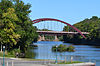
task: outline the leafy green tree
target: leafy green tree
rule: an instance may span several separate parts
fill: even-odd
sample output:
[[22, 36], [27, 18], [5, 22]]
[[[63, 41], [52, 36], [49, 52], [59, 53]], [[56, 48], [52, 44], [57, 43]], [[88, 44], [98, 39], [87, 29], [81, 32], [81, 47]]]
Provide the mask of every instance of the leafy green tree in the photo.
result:
[[20, 37], [20, 35], [16, 33], [15, 32], [15, 27], [13, 23], [14, 21], [18, 21], [18, 19], [15, 13], [13, 12], [15, 12], [14, 8], [8, 8], [6, 13], [3, 13], [2, 16], [2, 20], [3, 26], [0, 30], [1, 31], [0, 34], [2, 40], [0, 40], [1, 44], [3, 44], [9, 47], [10, 48], [14, 45], [18, 44], [17, 43], [16, 39], [17, 41]]
[[31, 11], [32, 10], [29, 10], [31, 6], [30, 4], [26, 4], [25, 6], [24, 2], [17, 0], [15, 0], [15, 7], [14, 7], [17, 15], [19, 19], [19, 22], [15, 23], [17, 24], [16, 31], [17, 33], [21, 35], [20, 41], [18, 42], [18, 46], [20, 46], [22, 51], [23, 49], [25, 53], [25, 50], [27, 50], [28, 45], [32, 43], [33, 41], [37, 41], [38, 36], [36, 32], [36, 28], [34, 26], [33, 28], [32, 22], [30, 18], [28, 16]]
[[7, 46], [6, 48], [10, 50], [17, 49], [20, 47], [20, 50], [25, 53], [26, 49], [27, 50], [29, 43], [30, 45], [33, 41], [37, 41], [38, 35], [36, 31], [37, 30], [36, 27], [33, 26], [32, 23], [31, 19], [29, 18], [29, 14], [31, 11], [30, 9], [31, 5], [29, 4], [24, 4], [24, 2], [20, 0], [1, 0], [0, 5], [0, 44], [3, 44]]

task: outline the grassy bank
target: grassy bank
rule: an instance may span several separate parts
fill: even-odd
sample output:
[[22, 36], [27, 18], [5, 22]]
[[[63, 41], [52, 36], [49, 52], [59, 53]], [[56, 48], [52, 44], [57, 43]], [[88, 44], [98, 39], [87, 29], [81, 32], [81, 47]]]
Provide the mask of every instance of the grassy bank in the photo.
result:
[[[55, 60], [45, 59], [38, 59], [26, 58], [17, 58], [16, 59], [16, 60], [27, 61], [49, 61], [50, 63], [50, 61], [55, 63]], [[66, 62], [62, 62], [62, 61], [57, 64], [67, 64], [80, 63], [84, 63], [79, 61], [75, 61], [69, 62], [71, 61]], [[5, 53], [5, 58], [10, 58], [8, 59], [12, 58], [16, 58], [14, 57], [13, 55], [9, 55]], [[3, 52], [0, 52], [0, 57], [3, 58]]]
[[73, 62], [67, 61], [69, 62], [64, 63], [66, 62], [57, 63], [60, 64], [69, 64], [78, 63], [82, 63], [84, 62], [76, 61], [71, 61]]
[[[15, 57], [15, 55], [14, 55], [9, 52], [5, 51], [5, 57]], [[0, 57], [3, 57], [3, 52], [0, 51]]]

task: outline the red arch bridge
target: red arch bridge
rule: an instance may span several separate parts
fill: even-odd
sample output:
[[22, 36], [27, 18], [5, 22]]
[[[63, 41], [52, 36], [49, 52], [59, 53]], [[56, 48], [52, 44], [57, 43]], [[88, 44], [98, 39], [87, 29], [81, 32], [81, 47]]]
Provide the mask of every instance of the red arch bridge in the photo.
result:
[[[47, 29], [45, 32], [44, 30], [39, 30], [37, 31], [39, 35], [39, 41], [41, 41], [41, 40], [45, 40], [45, 35], [49, 35], [49, 36], [55, 36], [55, 41], [57, 41], [58, 39], [57, 36], [61, 36], [62, 35], [72, 34], [73, 35], [73, 34], [76, 35], [76, 34], [79, 35], [79, 34], [84, 37], [83, 38], [87, 38], [85, 37], [85, 34], [89, 34], [88, 32], [82, 32], [80, 30], [66, 22], [57, 19], [53, 19], [53, 18], [40, 18], [40, 19], [37, 19], [32, 21], [34, 26], [34, 24], [36, 24], [41, 22], [44, 22], [44, 21], [50, 21], [51, 24], [51, 21], [56, 21], [57, 23], [55, 25], [54, 22], [53, 22], [53, 24], [49, 25], [46, 24], [46, 22], [44, 23], [44, 28], [43, 29], [46, 29], [45, 27], [45, 23], [47, 26], [54, 26], [54, 27], [57, 27], [56, 29], [58, 29], [60, 26], [62, 26], [61, 24], [60, 25], [56, 26], [58, 24], [58, 21], [59, 23], [62, 23], [73, 28], [74, 30], [76, 30], [77, 32], [66, 32], [66, 31], [48, 31]], [[42, 23], [39, 26], [41, 28], [42, 27]], [[54, 24], [54, 25], [53, 25]], [[39, 29], [39, 28], [38, 28]], [[48, 28], [47, 28], [48, 29]], [[51, 30], [51, 29], [50, 30]]]

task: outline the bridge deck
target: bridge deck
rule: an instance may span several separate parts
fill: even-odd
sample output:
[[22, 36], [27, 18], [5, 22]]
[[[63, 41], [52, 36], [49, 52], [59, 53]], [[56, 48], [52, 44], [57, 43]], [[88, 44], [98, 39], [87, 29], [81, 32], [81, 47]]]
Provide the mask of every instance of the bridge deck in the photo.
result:
[[[37, 31], [38, 33], [51, 34], [78, 34], [80, 32], [71, 32], [59, 31]], [[87, 32], [82, 32], [82, 34], [90, 34]]]

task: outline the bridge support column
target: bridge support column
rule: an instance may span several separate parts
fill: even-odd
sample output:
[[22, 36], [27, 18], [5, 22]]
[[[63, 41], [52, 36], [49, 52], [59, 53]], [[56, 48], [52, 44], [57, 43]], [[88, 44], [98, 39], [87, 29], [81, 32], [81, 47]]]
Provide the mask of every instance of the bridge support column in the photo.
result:
[[41, 35], [38, 36], [38, 41], [41, 41], [42, 39]]
[[55, 40], [53, 41], [59, 41], [58, 37], [57, 36], [56, 34], [55, 36]]
[[42, 41], [45, 41], [45, 37], [46, 36], [42, 35]]
[[39, 37], [38, 41], [45, 41], [45, 36], [44, 35], [40, 36], [42, 35], [37, 36]]

